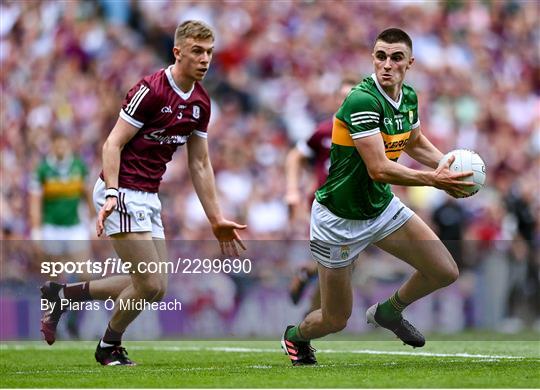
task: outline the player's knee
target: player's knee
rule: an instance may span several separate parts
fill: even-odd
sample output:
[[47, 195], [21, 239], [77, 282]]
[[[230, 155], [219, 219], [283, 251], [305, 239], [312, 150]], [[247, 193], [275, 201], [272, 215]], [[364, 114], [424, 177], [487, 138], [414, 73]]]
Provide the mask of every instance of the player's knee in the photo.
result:
[[165, 295], [165, 294], [167, 291], [167, 281], [164, 281], [162, 280], [159, 286], [159, 291], [154, 298], [154, 302], [158, 302], [162, 300]]
[[154, 302], [158, 302], [162, 300], [165, 294], [166, 290], [162, 288], [160, 288], [156, 293], [154, 296], [152, 300]]
[[447, 267], [444, 268], [439, 274], [437, 279], [441, 286], [442, 287], [448, 286], [449, 285], [453, 283], [458, 279], [459, 275], [459, 270], [454, 261], [452, 264]]
[[335, 316], [328, 318], [326, 322], [329, 328], [329, 331], [333, 333], [339, 332], [344, 329], [346, 328], [349, 316], [348, 316], [342, 315], [344, 316]]
[[160, 301], [163, 297], [165, 293], [165, 290], [162, 286], [161, 282], [159, 281], [147, 281], [139, 286], [138, 287], [139, 292], [146, 301], [153, 302]]
[[168, 286], [168, 281], [165, 277], [165, 279], [161, 279], [161, 283], [160, 284], [162, 296], [161, 299], [164, 296], [167, 290]]
[[336, 319], [330, 323], [332, 333], [340, 332], [341, 331], [346, 328], [348, 320], [349, 319]]

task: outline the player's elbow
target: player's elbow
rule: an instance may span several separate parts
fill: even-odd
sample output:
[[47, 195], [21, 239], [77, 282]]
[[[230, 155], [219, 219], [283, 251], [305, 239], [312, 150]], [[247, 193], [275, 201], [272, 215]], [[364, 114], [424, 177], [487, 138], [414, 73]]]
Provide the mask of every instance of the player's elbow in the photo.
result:
[[109, 137], [104, 143], [102, 149], [103, 154], [107, 154], [116, 152], [120, 152], [123, 148], [124, 145], [121, 145], [115, 142]]
[[195, 174], [199, 174], [205, 171], [209, 166], [209, 159], [207, 158], [193, 158], [189, 160], [188, 165], [189, 170], [192, 175]]
[[383, 165], [377, 164], [373, 164], [371, 165], [367, 165], [367, 171], [370, 178], [375, 181], [379, 182], [383, 182], [386, 177], [386, 172]]
[[368, 173], [370, 177], [373, 181], [378, 181], [376, 182], [382, 181], [383, 175], [381, 171], [369, 170]]
[[102, 152], [104, 156], [109, 154], [110, 152], [114, 150], [113, 146], [109, 139], [107, 139], [104, 143], [102, 148]]
[[297, 148], [295, 147], [290, 150], [287, 154], [285, 160], [286, 166], [296, 165], [300, 165], [303, 159], [303, 156]]

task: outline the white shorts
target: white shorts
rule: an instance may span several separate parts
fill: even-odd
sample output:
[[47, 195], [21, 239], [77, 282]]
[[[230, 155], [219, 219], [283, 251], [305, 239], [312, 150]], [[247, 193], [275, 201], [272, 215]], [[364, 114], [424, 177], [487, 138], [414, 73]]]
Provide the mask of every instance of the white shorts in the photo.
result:
[[77, 253], [90, 250], [89, 240], [90, 238], [89, 228], [81, 224], [70, 226], [64, 226], [45, 224], [41, 228], [42, 238], [41, 246], [47, 254], [57, 256]]
[[[151, 232], [153, 238], [165, 239], [161, 216], [161, 203], [157, 193], [152, 193], [119, 187], [119, 195], [116, 208], [104, 222], [105, 232], [108, 236], [120, 233], [139, 232]], [[94, 187], [93, 196], [94, 203], [97, 213], [101, 209], [105, 202], [105, 182], [99, 177]]]
[[323, 205], [314, 200], [312, 207], [310, 230], [310, 248], [313, 258], [327, 268], [341, 268], [352, 264], [356, 259], [359, 253], [370, 244], [381, 240], [401, 227], [413, 216], [414, 212], [402, 203], [395, 195], [385, 210], [375, 218], [367, 220], [353, 220], [341, 218], [335, 215]]

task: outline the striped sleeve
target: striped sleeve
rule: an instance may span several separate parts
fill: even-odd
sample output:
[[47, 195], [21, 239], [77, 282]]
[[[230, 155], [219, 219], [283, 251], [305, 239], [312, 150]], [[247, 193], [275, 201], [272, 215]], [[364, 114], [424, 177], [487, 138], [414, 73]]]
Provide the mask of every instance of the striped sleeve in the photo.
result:
[[380, 132], [380, 123], [382, 119], [382, 109], [376, 98], [369, 94], [362, 91], [355, 91], [347, 97], [337, 114], [338, 119], [346, 123], [348, 129], [351, 135], [352, 139], [356, 139], [369, 136]]
[[150, 100], [151, 91], [150, 87], [142, 80], [134, 86], [127, 94], [123, 102], [120, 112], [120, 117], [137, 128], [142, 128], [151, 112], [150, 107], [151, 98]]

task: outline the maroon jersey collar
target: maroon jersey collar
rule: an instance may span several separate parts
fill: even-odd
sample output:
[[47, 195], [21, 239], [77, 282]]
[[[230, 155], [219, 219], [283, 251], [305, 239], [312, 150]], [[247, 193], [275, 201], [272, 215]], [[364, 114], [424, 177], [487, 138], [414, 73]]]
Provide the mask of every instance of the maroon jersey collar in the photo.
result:
[[166, 70], [165, 68], [165, 73], [169, 82], [170, 85], [175, 92], [184, 100], [188, 100], [190, 97], [195, 87], [195, 83], [194, 82], [193, 86], [190, 91], [186, 92], [184, 92], [178, 87], [173, 78], [171, 70], [174, 65], [170, 65]]

